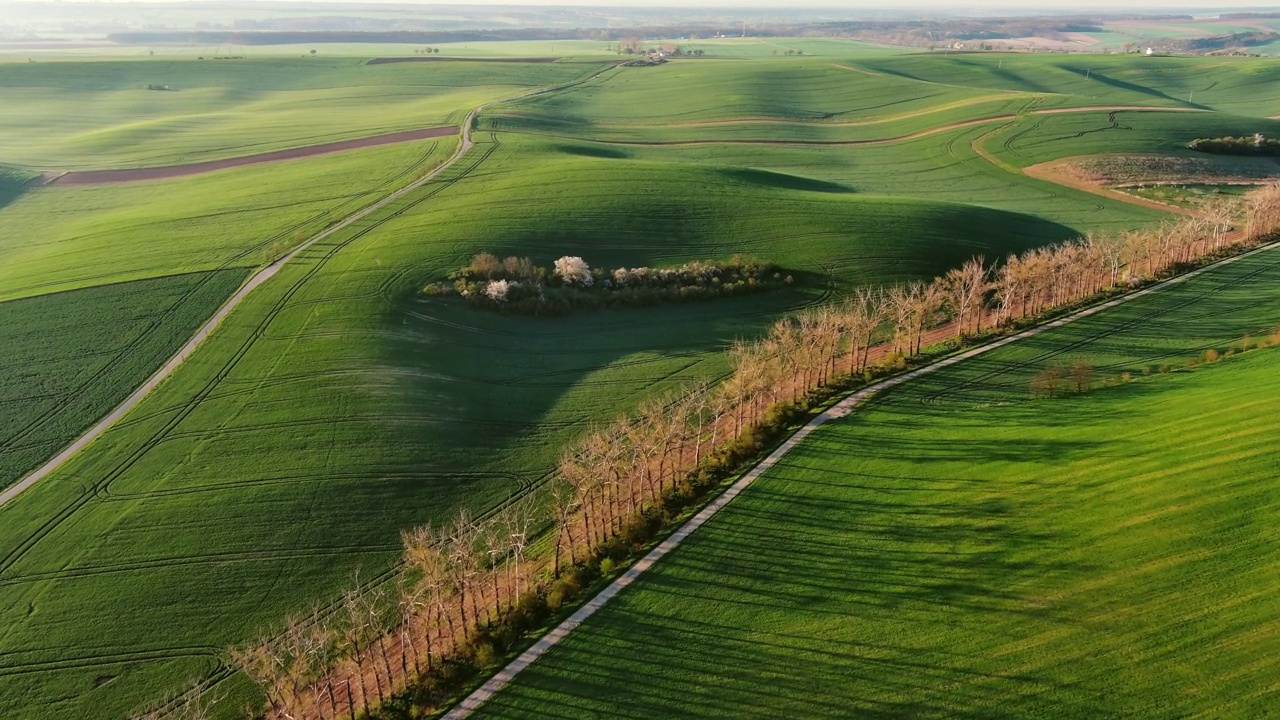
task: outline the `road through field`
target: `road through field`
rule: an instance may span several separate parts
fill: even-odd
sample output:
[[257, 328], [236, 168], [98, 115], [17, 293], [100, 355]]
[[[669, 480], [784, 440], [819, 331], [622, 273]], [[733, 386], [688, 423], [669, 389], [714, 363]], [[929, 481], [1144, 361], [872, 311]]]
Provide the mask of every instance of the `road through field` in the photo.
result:
[[0, 494], [0, 508], [59, 468], [75, 454], [103, 434], [113, 425], [122, 418], [175, 371], [237, 306], [255, 289], [276, 275], [286, 264], [316, 243], [340, 231], [429, 182], [460, 160], [473, 145], [471, 133], [475, 117], [484, 105], [470, 111], [462, 126], [461, 143], [453, 155], [439, 166], [421, 178], [346, 217], [311, 238], [284, 256], [255, 273], [218, 310], [175, 355], [111, 412], [46, 463]]
[[1176, 286], [1209, 271], [1280, 247], [1278, 241], [1220, 261], [1137, 292], [1131, 293], [992, 342], [909, 372], [870, 385], [850, 395], [811, 420], [789, 437], [777, 448], [724, 492], [568, 618], [529, 648], [446, 714], [443, 720], [464, 720], [513, 680], [516, 676], [559, 642], [718, 513], [765, 472], [775, 465], [806, 438], [827, 421], [845, 417], [872, 397], [884, 391], [1010, 344], [1074, 322], [1136, 299]]

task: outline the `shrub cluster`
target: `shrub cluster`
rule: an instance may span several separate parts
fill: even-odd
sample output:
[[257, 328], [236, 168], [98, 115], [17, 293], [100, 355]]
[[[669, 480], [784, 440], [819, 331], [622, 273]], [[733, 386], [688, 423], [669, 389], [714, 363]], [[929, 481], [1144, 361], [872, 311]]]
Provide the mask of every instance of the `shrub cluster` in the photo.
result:
[[1268, 138], [1259, 133], [1251, 137], [1228, 137], [1212, 139], [1197, 139], [1187, 144], [1189, 148], [1196, 151], [1214, 154], [1258, 156], [1280, 156], [1280, 140]]
[[556, 260], [551, 268], [537, 266], [528, 258], [509, 257], [502, 261], [490, 253], [480, 253], [466, 266], [450, 274], [449, 281], [432, 283], [423, 292], [433, 296], [459, 296], [475, 307], [506, 313], [532, 315], [564, 315], [576, 310], [642, 306], [709, 299], [722, 296], [754, 293], [793, 283], [795, 279], [772, 262], [735, 255], [726, 262], [694, 261], [676, 267], [592, 268], [579, 256], [566, 256]]

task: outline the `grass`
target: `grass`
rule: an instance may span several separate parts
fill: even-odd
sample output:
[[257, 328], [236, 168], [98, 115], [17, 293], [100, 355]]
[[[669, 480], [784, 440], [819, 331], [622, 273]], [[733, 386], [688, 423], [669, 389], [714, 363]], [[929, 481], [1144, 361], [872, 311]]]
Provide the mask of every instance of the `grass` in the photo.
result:
[[1196, 106], [1239, 115], [1267, 116], [1280, 114], [1280, 84], [1276, 83], [1279, 70], [1271, 60], [1238, 58], [1147, 57], [1136, 55], [1036, 54], [1032, 55], [963, 55], [941, 58], [931, 55], [910, 55], [859, 62], [863, 68], [919, 82], [1031, 92], [1051, 96], [1064, 96], [1098, 105]]
[[[684, 138], [703, 131], [666, 124], [658, 105], [695, 118], [728, 117], [717, 105], [736, 95], [732, 108], [801, 126], [823, 112], [870, 120], [929, 110], [922, 124], [983, 114], [993, 87], [938, 87], [827, 67], [830, 60], [709, 60], [607, 73], [602, 80], [505, 108], [464, 161], [435, 181], [308, 250], [250, 297], [165, 385], [68, 466], [0, 511], [0, 714], [7, 718], [120, 716], [158, 699], [193, 677], [211, 678], [229, 713], [253, 695], [246, 680], [221, 667], [221, 649], [335, 597], [338, 589], [385, 572], [397, 556], [399, 528], [450, 515], [461, 505], [480, 512], [539, 486], [563, 447], [593, 421], [614, 416], [675, 385], [724, 373], [721, 349], [793, 309], [832, 300], [858, 286], [933, 276], [976, 253], [995, 257], [1095, 229], [1124, 229], [1159, 220], [1162, 214], [1024, 178], [990, 126], [960, 128], [900, 143], [857, 147], [738, 145], [642, 146], [491, 129], [528, 111], [540, 123], [566, 117], [574, 132], [592, 133], [648, 115], [656, 125], [625, 130]], [[401, 146], [138, 186], [28, 190], [0, 213], [0, 238], [39, 234], [45, 242], [0, 244], [0, 298], [75, 287], [189, 271], [256, 266], [299, 237], [396, 185], [449, 148]], [[663, 265], [742, 252], [767, 257], [794, 272], [801, 282], [777, 293], [655, 311], [631, 310], [535, 321], [471, 312], [454, 301], [420, 299], [419, 289], [483, 250], [531, 257], [542, 264], [569, 253], [609, 266]], [[1075, 156], [1095, 145], [1094, 136], [1030, 135], [1040, 155]], [[336, 84], [366, 77], [360, 65], [334, 62]], [[992, 164], [974, 149], [985, 144], [1007, 167]], [[403, 64], [401, 80], [436, 66]]]
[[59, 451], [136, 388], [157, 367], [170, 357], [241, 283], [246, 271], [229, 269], [108, 285], [0, 303], [0, 343], [7, 349], [0, 370], [0, 474], [0, 490]]
[[447, 138], [233, 169], [169, 180], [90, 186], [51, 186], [27, 189], [0, 213], [0, 300], [100, 284], [229, 267], [254, 268], [278, 257], [315, 232], [414, 179], [440, 163], [456, 147], [457, 139]]
[[[591, 72], [598, 64], [451, 63], [368, 65], [360, 58], [275, 58], [235, 60], [188, 59], [0, 64], [0, 88], [7, 99], [0, 111], [0, 162], [36, 170], [113, 168], [197, 162], [408, 129], [460, 123], [471, 107], [521, 90], [570, 80]], [[170, 86], [172, 91], [147, 90], [148, 85]]]
[[[0, 705], [7, 718], [37, 717], [51, 707], [67, 715], [124, 713], [155, 698], [158, 690], [213, 671], [222, 648], [334, 594], [360, 568], [366, 577], [386, 569], [397, 555], [398, 528], [448, 515], [461, 503], [481, 511], [540, 482], [558, 453], [592, 418], [611, 417], [657, 391], [725, 370], [718, 351], [739, 336], [755, 334], [778, 314], [870, 281], [931, 276], [975, 250], [994, 254], [1063, 237], [1069, 229], [1018, 215], [963, 205], [792, 188], [785, 176], [578, 155], [538, 141], [504, 137], [484, 141], [457, 171], [306, 254], [253, 295], [169, 382], [63, 471], [0, 511], [0, 583], [6, 659]], [[803, 281], [794, 289], [653, 313], [637, 309], [534, 322], [472, 312], [455, 303], [417, 301], [420, 286], [486, 248], [500, 254], [530, 254], [540, 263], [573, 251], [602, 264], [651, 265], [742, 251], [759, 253], [797, 271]], [[240, 678], [218, 687], [243, 700], [248, 690]], [[121, 618], [107, 627], [93, 621], [100, 617]]]
[[[1267, 711], [1276, 667], [1275, 602], [1268, 590], [1280, 570], [1271, 519], [1280, 508], [1271, 449], [1276, 424], [1268, 409], [1280, 396], [1280, 351], [1273, 348], [1184, 370], [1209, 347], [1224, 351], [1280, 321], [1280, 256], [1274, 251], [954, 366], [894, 389], [848, 419], [828, 423], [706, 526], [496, 696], [477, 717], [668, 717], [869, 715], [874, 717], [1037, 716], [1251, 717]], [[1031, 401], [1027, 382], [1041, 367], [1079, 359], [1095, 363], [1100, 387], [1086, 395]], [[1143, 377], [1143, 368], [1167, 364], [1180, 371]], [[1124, 371], [1135, 380], [1110, 385]]]
[[1164, 113], [1123, 111], [1119, 112], [1093, 112], [1039, 116], [1020, 120], [1018, 124], [1009, 126], [988, 144], [988, 148], [1013, 165], [1021, 167], [1061, 158], [1075, 152], [1083, 154], [1145, 153], [1158, 154], [1174, 154], [1199, 158], [1205, 155], [1186, 150], [1185, 145], [1200, 132], [1223, 131], [1227, 134], [1245, 132], [1263, 132], [1269, 135], [1280, 129], [1280, 121], [1214, 113]]

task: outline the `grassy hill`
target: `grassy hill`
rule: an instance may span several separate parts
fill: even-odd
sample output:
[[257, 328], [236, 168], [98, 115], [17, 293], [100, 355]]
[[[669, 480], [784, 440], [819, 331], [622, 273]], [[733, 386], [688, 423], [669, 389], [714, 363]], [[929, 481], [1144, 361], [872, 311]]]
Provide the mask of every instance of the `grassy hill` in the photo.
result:
[[[135, 60], [84, 62], [0, 63], [0, 87], [8, 101], [0, 117], [0, 162], [40, 170], [92, 169], [177, 164], [229, 157], [409, 129], [460, 123], [472, 106], [526, 89], [572, 80], [602, 66], [598, 63], [448, 63], [367, 65], [364, 58], [272, 58], [217, 60]], [[171, 90], [148, 90], [149, 84]]]
[[[1186, 370], [1207, 348], [1224, 352], [1280, 323], [1280, 253], [1274, 251], [973, 359], [894, 389], [847, 419], [827, 423], [708, 524], [483, 707], [477, 717], [749, 717], [863, 715], [879, 717], [1038, 716], [1253, 717], [1268, 711], [1278, 647], [1270, 588], [1280, 568], [1272, 522], [1280, 507], [1272, 440], [1277, 424], [1267, 409], [1280, 398], [1280, 350], [1270, 348]], [[1040, 368], [1084, 360], [1095, 365], [1097, 388], [1086, 394], [1032, 401], [1028, 381]]]
[[129, 280], [230, 267], [252, 268], [268, 263], [325, 227], [429, 171], [456, 149], [457, 138], [441, 139], [226, 170], [170, 180], [100, 185], [30, 187], [0, 214], [0, 300]]
[[240, 284], [247, 272], [233, 268], [105, 285], [0, 303], [0, 341], [7, 350], [0, 366], [0, 490], [56, 454], [136, 388], [157, 367], [170, 357]]
[[[161, 676], [173, 683], [216, 667], [220, 649], [349, 584], [357, 567], [375, 575], [395, 560], [399, 527], [450, 514], [461, 503], [481, 510], [537, 484], [552, 467], [557, 451], [594, 418], [610, 416], [673, 384], [723, 372], [719, 350], [739, 336], [756, 334], [776, 315], [858, 284], [882, 279], [931, 276], [974, 250], [994, 254], [1063, 237], [1067, 228], [1005, 212], [919, 200], [867, 197], [817, 185], [808, 189], [783, 175], [601, 159], [487, 140], [466, 167], [307, 253], [249, 300], [179, 373], [63, 472], [2, 510], [0, 577], [12, 611], [4, 616], [10, 673], [22, 670], [20, 694], [0, 693], [0, 705], [10, 717], [28, 717], [28, 698], [67, 697], [58, 707], [73, 715], [90, 706], [126, 710], [153, 696]], [[474, 313], [456, 304], [419, 301], [417, 289], [485, 249], [549, 259], [576, 252], [600, 264], [662, 262], [753, 252], [780, 262], [804, 278], [792, 291], [681, 307], [657, 314], [641, 310], [532, 321]], [[109, 627], [94, 627], [93, 617], [124, 617]], [[96, 688], [93, 680], [105, 674], [120, 679]], [[145, 594], [145, 612], [130, 613]]]
[[[168, 381], [98, 442], [0, 513], [0, 714], [7, 718], [119, 717], [202, 677], [232, 695], [228, 708], [253, 697], [246, 680], [225, 670], [222, 650], [315, 605], [329, 606], [344, 587], [383, 575], [396, 559], [399, 529], [470, 507], [479, 513], [540, 485], [561, 449], [594, 420], [609, 418], [674, 385], [723, 374], [722, 348], [796, 308], [837, 299], [856, 286], [935, 276], [975, 253], [992, 258], [1092, 230], [1120, 230], [1159, 221], [1164, 215], [1021, 176], [1001, 133], [1045, 141], [1026, 153], [1069, 157], [1096, 146], [1095, 133], [1035, 135], [1003, 124], [942, 128], [947, 123], [1060, 102], [1023, 88], [1008, 102], [998, 84], [949, 87], [835, 68], [825, 60], [769, 57], [614, 70], [585, 85], [502, 107], [464, 160], [432, 183], [314, 246], [256, 291]], [[248, 270], [439, 161], [450, 146], [444, 142], [396, 146], [140, 185], [29, 190], [0, 212], [0, 298], [75, 288], [87, 298], [109, 280], [150, 280], [188, 272]], [[366, 66], [350, 60], [122, 63], [82, 79], [61, 79], [52, 67], [0, 70], [73, 110], [77, 94], [103, 119], [14, 117], [19, 126], [45, 121], [54, 129], [37, 160], [90, 158], [73, 138], [98, 134], [103, 163], [203, 156], [296, 142], [308, 102], [327, 108], [317, 131], [337, 135], [460, 114], [468, 101], [586, 74], [583, 65], [417, 64]], [[480, 251], [531, 256], [542, 264], [568, 253], [602, 266], [664, 264], [750, 252], [782, 264], [799, 280], [785, 291], [715, 302], [531, 320], [480, 313], [418, 293]], [[751, 144], [649, 145], [596, 142], [589, 139], [715, 139], [719, 130], [686, 124], [756, 114], [789, 129], [787, 138], [873, 136], [896, 124], [939, 131], [897, 143], [841, 147]], [[55, 357], [64, 383], [93, 370], [69, 351], [83, 317], [48, 294], [28, 300], [67, 343], [33, 348], [5, 377]], [[142, 106], [129, 83], [169, 72], [184, 73], [186, 100], [151, 90]], [[142, 111], [198, 119], [171, 132], [116, 133]], [[1157, 143], [1159, 132], [1202, 130], [1189, 113], [1114, 145]], [[219, 97], [244, 111], [231, 118], [216, 118]], [[769, 126], [742, 125], [741, 138], [766, 138]], [[143, 155], [137, 137], [154, 138], [156, 155]], [[824, 114], [879, 126], [840, 126]]]

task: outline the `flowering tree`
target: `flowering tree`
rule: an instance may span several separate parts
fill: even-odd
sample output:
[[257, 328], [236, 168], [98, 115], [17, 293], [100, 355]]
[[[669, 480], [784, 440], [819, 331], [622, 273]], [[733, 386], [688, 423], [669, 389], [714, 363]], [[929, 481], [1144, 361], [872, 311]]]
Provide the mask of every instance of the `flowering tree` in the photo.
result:
[[576, 284], [586, 287], [590, 287], [594, 280], [588, 265], [580, 256], [564, 256], [554, 262], [555, 274], [566, 283], [571, 285]]
[[490, 299], [496, 302], [505, 302], [508, 298], [508, 294], [512, 288], [517, 287], [520, 283], [504, 280], [491, 281], [486, 287], [485, 295]]

